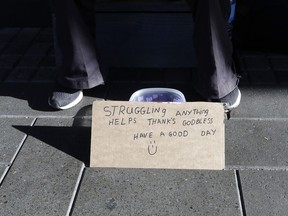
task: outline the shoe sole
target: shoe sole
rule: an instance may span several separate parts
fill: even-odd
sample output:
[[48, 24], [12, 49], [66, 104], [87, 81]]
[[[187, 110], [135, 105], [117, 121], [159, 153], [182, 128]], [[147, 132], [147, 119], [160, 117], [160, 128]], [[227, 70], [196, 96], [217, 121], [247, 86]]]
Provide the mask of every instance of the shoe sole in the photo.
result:
[[79, 95], [74, 101], [67, 105], [59, 107], [53, 107], [55, 106], [51, 105], [50, 100], [48, 100], [48, 104], [52, 107], [57, 109], [64, 110], [71, 108], [77, 105], [83, 98], [83, 92], [81, 91]]
[[229, 112], [233, 109], [237, 108], [240, 104], [241, 100], [241, 93], [239, 89], [238, 90], [238, 95], [237, 99], [235, 103], [228, 107], [226, 105], [225, 110], [225, 112]]

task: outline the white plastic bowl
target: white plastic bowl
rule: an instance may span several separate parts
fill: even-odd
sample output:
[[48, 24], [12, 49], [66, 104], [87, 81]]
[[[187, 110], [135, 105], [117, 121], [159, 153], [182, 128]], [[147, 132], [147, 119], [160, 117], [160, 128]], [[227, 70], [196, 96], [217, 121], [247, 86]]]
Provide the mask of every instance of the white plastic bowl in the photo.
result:
[[186, 102], [186, 100], [184, 94], [178, 90], [170, 88], [145, 88], [147, 89], [143, 89], [139, 90], [132, 94], [132, 95], [129, 100], [129, 101], [140, 102]]

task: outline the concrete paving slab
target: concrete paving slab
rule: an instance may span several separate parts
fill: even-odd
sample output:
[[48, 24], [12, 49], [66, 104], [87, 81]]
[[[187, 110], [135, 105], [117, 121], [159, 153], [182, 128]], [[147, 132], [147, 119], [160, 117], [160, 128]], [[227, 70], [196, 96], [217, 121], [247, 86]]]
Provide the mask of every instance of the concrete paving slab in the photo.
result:
[[39, 28], [22, 28], [8, 45], [4, 50], [3, 53], [5, 55], [22, 55], [26, 52], [34, 38], [36, 37], [40, 30]]
[[[80, 118], [75, 117], [70, 119], [52, 118], [47, 119], [43, 118], [39, 118], [36, 122], [32, 129], [23, 127], [16, 128], [27, 133], [28, 135], [33, 137], [63, 152], [80, 161], [84, 162], [88, 165], [90, 154], [91, 123], [91, 118]], [[91, 111], [90, 107], [88, 107], [87, 111]]]
[[253, 56], [245, 56], [244, 58], [244, 62], [247, 70], [258, 70], [263, 71], [272, 69], [271, 68], [271, 64], [270, 66], [269, 60], [267, 56], [262, 56], [257, 55]]
[[251, 82], [253, 86], [256, 85], [275, 85], [277, 84], [276, 79], [274, 72], [274, 71], [269, 70], [267, 71], [262, 70], [258, 71], [257, 70], [255, 71], [249, 71], [249, 77]]
[[26, 55], [24, 56], [23, 56], [19, 63], [18, 62], [17, 67], [33, 67], [37, 68], [39, 64], [44, 58], [46, 56], [42, 55]]
[[241, 180], [244, 199], [245, 203], [246, 215], [253, 216], [280, 216], [287, 215], [288, 209], [288, 198], [287, 194], [288, 192], [288, 188], [287, 181], [288, 175], [287, 171], [259, 171], [240, 171], [240, 176]]
[[12, 69], [17, 63], [21, 58], [23, 56], [19, 55], [1, 55], [0, 58], [0, 67], [3, 68], [7, 68]]
[[53, 56], [47, 55], [41, 62], [39, 66], [41, 69], [41, 67], [46, 68], [46, 67], [50, 68], [54, 68], [56, 70], [55, 60], [55, 56]]
[[17, 67], [13, 69], [7, 77], [5, 81], [8, 82], [27, 82], [29, 81], [31, 76], [34, 74], [37, 69], [38, 68], [32, 67]]
[[53, 49], [53, 40], [51, 43], [51, 39], [53, 39], [52, 34], [49, 42], [49, 39], [48, 41], [40, 42], [37, 41], [31, 44], [31, 45], [28, 49], [25, 54], [27, 55], [38, 56], [45, 56], [52, 47]]
[[281, 119], [277, 120], [269, 119], [232, 119], [226, 122], [226, 168], [239, 169], [250, 169], [248, 168], [257, 169], [288, 169], [288, 138], [287, 133], [288, 123], [288, 119]]
[[113, 169], [87, 168], [85, 172], [73, 211], [71, 215], [147, 215], [187, 215], [232, 216], [241, 215], [239, 205], [234, 173], [233, 171], [201, 171], [167, 170], [135, 169]]
[[288, 98], [288, 90], [287, 86], [277, 87], [278, 86], [272, 87], [263, 86], [261, 87], [243, 87], [240, 89], [242, 93], [242, 98], [240, 106], [236, 109], [232, 111], [231, 116], [233, 118], [288, 118], [288, 108], [287, 104]]
[[0, 116], [8, 116], [43, 117], [47, 116], [52, 117], [56, 116], [67, 117], [72, 117], [76, 115], [82, 108], [92, 104], [96, 100], [102, 100], [105, 90], [105, 86], [95, 88], [84, 92], [85, 97], [77, 106], [68, 110], [60, 111], [54, 110], [48, 106], [48, 98], [52, 91], [53, 87], [53, 83], [17, 83], [19, 84], [11, 83], [5, 83], [0, 85], [1, 99], [1, 103]]
[[31, 80], [31, 82], [40, 82], [42, 83], [52, 82], [54, 83], [56, 79], [57, 75], [57, 69], [56, 71], [55, 67], [39, 67], [37, 71], [33, 76]]
[[[83, 162], [73, 154], [83, 146], [87, 145], [88, 135], [83, 132], [89, 132], [80, 128], [73, 128], [73, 119], [40, 119], [34, 126], [29, 128], [23, 126], [16, 129], [23, 131], [28, 130], [28, 137], [18, 156], [0, 187], [0, 197], [1, 215], [66, 215], [70, 205], [71, 198], [72, 198], [79, 175], [84, 167]], [[82, 138], [86, 138], [86, 141]]]
[[12, 69], [6, 68], [0, 68], [0, 82], [4, 81], [4, 80], [11, 70]]
[[1, 127], [0, 133], [0, 165], [2, 164], [1, 163], [5, 163], [9, 164], [11, 160], [14, 156], [17, 150], [23, 141], [24, 137], [25, 137], [25, 133], [16, 129], [15, 126], [24, 126], [28, 127], [32, 124], [33, 120], [32, 118], [0, 118], [0, 129]]
[[46, 27], [48, 28], [41, 28], [40, 32], [35, 39], [35, 42], [42, 43], [40, 42], [44, 42], [48, 44], [49, 43], [53, 44], [54, 40], [53, 42], [53, 31], [51, 27]]
[[276, 78], [277, 76], [278, 82], [279, 84], [284, 85], [287, 87], [288, 83], [288, 68], [287, 71], [274, 71]]
[[282, 55], [284, 56], [274, 56], [270, 58], [271, 63], [273, 68], [273, 70], [280, 71], [286, 71], [287, 73], [288, 69], [288, 59], [287, 55]]
[[0, 31], [0, 38], [1, 44], [5, 44], [9, 42], [20, 30], [20, 28], [9, 28], [5, 27], [7, 28], [1, 28]]

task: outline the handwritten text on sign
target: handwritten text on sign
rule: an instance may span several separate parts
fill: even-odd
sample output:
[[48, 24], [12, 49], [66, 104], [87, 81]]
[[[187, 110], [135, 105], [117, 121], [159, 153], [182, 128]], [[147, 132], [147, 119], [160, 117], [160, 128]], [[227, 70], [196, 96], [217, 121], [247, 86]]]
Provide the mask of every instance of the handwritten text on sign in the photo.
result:
[[155, 168], [188, 169], [224, 169], [224, 112], [222, 104], [201, 102], [197, 103], [161, 103], [106, 101], [94, 101], [93, 106], [92, 133], [90, 167], [112, 167], [135, 168]]

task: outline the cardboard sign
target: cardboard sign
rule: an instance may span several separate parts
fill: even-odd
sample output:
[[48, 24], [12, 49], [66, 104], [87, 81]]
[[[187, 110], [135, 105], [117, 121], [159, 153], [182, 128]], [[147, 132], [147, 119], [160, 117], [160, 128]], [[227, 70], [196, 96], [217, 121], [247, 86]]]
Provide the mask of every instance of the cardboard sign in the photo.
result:
[[219, 170], [224, 169], [225, 163], [224, 112], [223, 105], [219, 103], [194, 102], [180, 103], [132, 102], [108, 101], [94, 101], [93, 106], [91, 147], [90, 167], [143, 168], [185, 169], [202, 169]]

